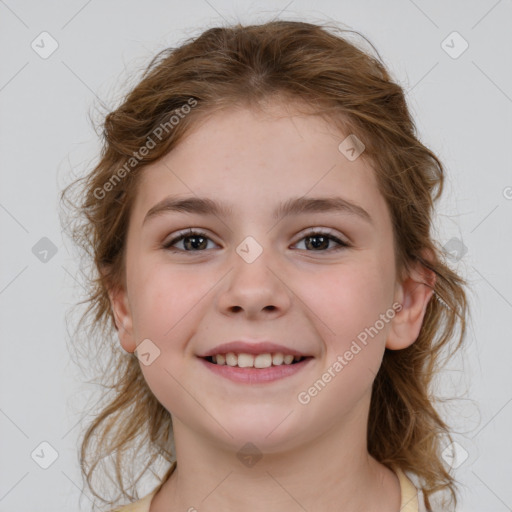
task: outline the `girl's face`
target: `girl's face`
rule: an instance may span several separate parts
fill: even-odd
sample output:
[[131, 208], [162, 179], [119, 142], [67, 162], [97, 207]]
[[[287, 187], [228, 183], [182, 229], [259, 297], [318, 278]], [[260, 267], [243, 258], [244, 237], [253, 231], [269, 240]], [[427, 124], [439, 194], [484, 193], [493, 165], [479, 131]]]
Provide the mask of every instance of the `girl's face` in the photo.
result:
[[[203, 121], [170, 153], [144, 170], [129, 223], [126, 259], [126, 289], [112, 296], [123, 349], [137, 352], [144, 376], [154, 395], [172, 415], [175, 428], [184, 428], [234, 450], [249, 442], [270, 453], [290, 449], [338, 428], [351, 428], [364, 442], [372, 383], [379, 369], [385, 348], [402, 348], [413, 342], [421, 321], [406, 320], [398, 304], [404, 301], [403, 287], [396, 282], [391, 218], [371, 168], [359, 157], [352, 161], [337, 147], [349, 134], [340, 135], [320, 117], [293, 115], [275, 104], [277, 117], [239, 108], [215, 114]], [[266, 366], [275, 354], [308, 356], [302, 363], [266, 368], [240, 368], [208, 362], [205, 354], [248, 353], [253, 348], [259, 364]], [[251, 364], [251, 357], [228, 357], [228, 361]], [[219, 347], [237, 341], [248, 343], [249, 347]], [[409, 336], [394, 325], [407, 323]], [[262, 341], [286, 347], [255, 346]], [[184, 230], [192, 230], [192, 236], [179, 239]], [[174, 202], [187, 200], [182, 208], [173, 208]]]

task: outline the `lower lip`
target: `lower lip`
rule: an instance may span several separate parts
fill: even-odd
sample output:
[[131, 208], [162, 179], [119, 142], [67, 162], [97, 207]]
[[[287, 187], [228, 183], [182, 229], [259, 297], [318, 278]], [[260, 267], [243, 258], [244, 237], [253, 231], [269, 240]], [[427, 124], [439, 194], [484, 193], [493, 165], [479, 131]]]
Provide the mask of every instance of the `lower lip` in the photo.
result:
[[203, 364], [211, 371], [221, 376], [238, 383], [255, 384], [271, 382], [296, 374], [306, 367], [313, 358], [309, 357], [297, 363], [288, 365], [284, 364], [261, 369], [253, 368], [246, 368], [232, 367], [228, 365], [218, 365], [210, 362], [205, 359], [200, 358]]

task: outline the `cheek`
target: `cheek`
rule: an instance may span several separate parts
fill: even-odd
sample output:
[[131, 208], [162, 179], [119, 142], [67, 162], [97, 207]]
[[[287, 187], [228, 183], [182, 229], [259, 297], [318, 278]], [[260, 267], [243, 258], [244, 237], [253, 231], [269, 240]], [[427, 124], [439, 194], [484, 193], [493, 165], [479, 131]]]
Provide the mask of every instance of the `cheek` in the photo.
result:
[[134, 327], [139, 337], [155, 338], [163, 342], [172, 338], [176, 338], [175, 334], [181, 324], [187, 324], [187, 318], [204, 297], [210, 286], [207, 279], [201, 279], [199, 275], [186, 269], [180, 270], [175, 266], [154, 264], [143, 267], [139, 267], [133, 280], [133, 300]]
[[[321, 329], [321, 335], [326, 342], [326, 348], [332, 358], [335, 352], [342, 353], [350, 348], [352, 341], [358, 338], [364, 343], [366, 332], [368, 340], [378, 340], [372, 345], [378, 345], [380, 339], [384, 344], [390, 322], [382, 322], [381, 315], [390, 314], [394, 288], [394, 273], [382, 259], [368, 256], [365, 258], [361, 257], [355, 264], [340, 265], [336, 270], [331, 269], [307, 279], [302, 279], [303, 286], [301, 292], [308, 307], [322, 322], [315, 322]], [[364, 349], [357, 357], [361, 359], [367, 356], [372, 358], [371, 351]], [[375, 354], [381, 355], [383, 348], [377, 348]], [[372, 328], [377, 324], [378, 335]], [[371, 329], [371, 335], [367, 333]]]
[[187, 343], [197, 328], [197, 315], [202, 313], [204, 298], [213, 285], [206, 277], [202, 278], [197, 272], [179, 270], [168, 265], [154, 264], [140, 268], [133, 281], [134, 291], [134, 331], [140, 341], [148, 339], [155, 345], [150, 345], [157, 355], [149, 365], [140, 364], [143, 375], [150, 389], [160, 403], [170, 412], [178, 418], [182, 418], [198, 407], [197, 403], [184, 390], [186, 383], [195, 378], [193, 374], [198, 368], [183, 365], [184, 353], [187, 349]]
[[358, 260], [358, 264], [348, 265], [344, 268], [316, 280], [316, 293], [307, 295], [314, 303], [308, 302], [308, 306], [317, 314], [321, 321], [314, 322], [320, 329], [325, 345], [322, 373], [317, 376], [317, 380], [311, 381], [303, 391], [311, 397], [318, 395], [318, 399], [311, 399], [312, 407], [308, 411], [325, 415], [325, 408], [328, 403], [330, 418], [325, 417], [325, 422], [338, 421], [340, 416], [354, 409], [360, 401], [369, 391], [382, 362], [387, 335], [394, 312], [392, 306], [394, 275], [379, 258], [370, 258], [366, 261]]

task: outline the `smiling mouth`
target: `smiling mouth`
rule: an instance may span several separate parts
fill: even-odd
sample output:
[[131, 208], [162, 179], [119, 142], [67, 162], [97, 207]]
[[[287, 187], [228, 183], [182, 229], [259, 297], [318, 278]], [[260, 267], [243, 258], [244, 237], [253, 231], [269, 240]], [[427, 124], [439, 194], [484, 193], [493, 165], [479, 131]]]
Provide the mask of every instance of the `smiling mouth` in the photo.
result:
[[305, 357], [296, 355], [279, 353], [264, 353], [256, 355], [244, 353], [237, 354], [229, 351], [228, 353], [209, 356], [202, 358], [210, 363], [221, 366], [228, 366], [242, 368], [250, 368], [263, 369], [278, 366], [283, 366], [296, 364], [306, 359], [310, 359], [312, 357]]

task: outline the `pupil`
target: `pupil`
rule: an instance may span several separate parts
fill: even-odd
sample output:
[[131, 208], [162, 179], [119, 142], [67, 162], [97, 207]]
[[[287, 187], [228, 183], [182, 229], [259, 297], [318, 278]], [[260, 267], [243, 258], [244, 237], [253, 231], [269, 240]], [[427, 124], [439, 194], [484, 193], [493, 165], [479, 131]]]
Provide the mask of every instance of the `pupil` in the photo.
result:
[[322, 246], [323, 243], [325, 249], [325, 244], [327, 241], [327, 247], [328, 245], [328, 238], [323, 236], [311, 236], [307, 238], [309, 239], [307, 240], [315, 240], [313, 239], [321, 240], [321, 242], [319, 243], [312, 243], [313, 248], [318, 248]]
[[190, 244], [186, 243], [190, 240], [199, 240], [197, 239], [203, 240], [203, 245], [199, 247], [194, 243], [192, 244], [194, 249], [206, 248], [205, 247], [204, 243], [205, 237], [195, 236], [190, 236], [185, 238], [185, 246], [187, 250], [190, 247], [186, 247]]

